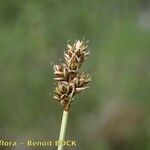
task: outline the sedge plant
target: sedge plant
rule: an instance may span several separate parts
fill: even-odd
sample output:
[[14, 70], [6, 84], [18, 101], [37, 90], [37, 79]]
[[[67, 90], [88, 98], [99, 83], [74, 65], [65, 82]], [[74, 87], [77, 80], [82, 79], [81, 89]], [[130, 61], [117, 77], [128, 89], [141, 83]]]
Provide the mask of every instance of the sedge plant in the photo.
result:
[[[74, 96], [79, 93], [80, 93], [86, 89], [88, 88], [88, 84], [91, 80], [91, 77], [87, 74], [84, 72], [80, 72], [80, 69], [84, 61], [86, 60], [89, 53], [87, 50], [88, 46], [86, 41], [86, 44], [84, 41], [76, 40], [73, 45], [67, 44], [67, 51], [64, 52], [64, 62], [58, 65], [54, 65], [55, 85], [54, 93], [55, 93], [53, 97], [55, 99], [61, 104], [63, 108], [63, 112], [61, 125], [59, 138], [59, 142], [61, 143], [65, 140], [65, 136], [67, 124], [68, 115], [70, 108], [71, 105], [74, 100]], [[58, 150], [63, 150], [63, 145], [61, 144], [58, 145]]]

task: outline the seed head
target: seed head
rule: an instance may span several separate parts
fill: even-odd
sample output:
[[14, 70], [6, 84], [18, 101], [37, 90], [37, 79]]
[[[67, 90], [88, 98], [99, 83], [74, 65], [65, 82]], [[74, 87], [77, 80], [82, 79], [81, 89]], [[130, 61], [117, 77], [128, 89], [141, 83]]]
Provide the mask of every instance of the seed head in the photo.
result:
[[87, 84], [91, 81], [91, 77], [87, 74], [82, 72], [81, 74], [79, 71], [79, 70], [89, 54], [90, 53], [86, 51], [88, 46], [83, 41], [77, 40], [73, 45], [67, 44], [67, 50], [68, 51], [64, 52], [64, 59], [65, 59], [64, 63], [62, 63], [58, 65], [54, 65], [54, 72], [55, 78], [54, 78], [57, 83], [55, 88], [54, 91], [55, 94], [54, 94], [53, 98], [60, 102], [61, 105], [63, 106], [64, 110], [69, 111], [70, 105], [74, 98], [74, 95], [83, 91], [88, 88]]

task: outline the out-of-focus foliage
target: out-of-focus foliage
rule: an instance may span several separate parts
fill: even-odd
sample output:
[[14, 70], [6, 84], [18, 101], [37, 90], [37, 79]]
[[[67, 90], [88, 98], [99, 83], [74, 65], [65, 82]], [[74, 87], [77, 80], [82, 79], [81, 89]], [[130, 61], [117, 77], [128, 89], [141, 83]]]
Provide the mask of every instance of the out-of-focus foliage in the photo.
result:
[[75, 39], [80, 39], [84, 38], [89, 41], [89, 48], [91, 52], [88, 61], [84, 66], [87, 71], [92, 75], [92, 79], [91, 88], [76, 98], [72, 106], [70, 113], [67, 134], [67, 138], [77, 139], [78, 143], [78, 149], [97, 150], [150, 150], [150, 122], [149, 118], [150, 96], [149, 92], [150, 88], [150, 63], [149, 59], [150, 51], [150, 3], [146, 0], [83, 0], [32, 0], [28, 1], [12, 0], [0, 0], [0, 138], [7, 136], [19, 137], [23, 138], [30, 137], [42, 137], [50, 139], [57, 139], [59, 131], [62, 113], [61, 106], [54, 101], [49, 93], [53, 93], [53, 69], [51, 63], [56, 65], [63, 55], [63, 51], [65, 50], [67, 42], [70, 38], [72, 43]]

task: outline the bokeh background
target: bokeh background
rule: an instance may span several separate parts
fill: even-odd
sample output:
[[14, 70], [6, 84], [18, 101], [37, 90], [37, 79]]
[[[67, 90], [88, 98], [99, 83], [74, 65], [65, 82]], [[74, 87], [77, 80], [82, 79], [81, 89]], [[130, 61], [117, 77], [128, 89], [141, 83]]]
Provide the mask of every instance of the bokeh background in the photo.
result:
[[[77, 96], [71, 108], [69, 116], [66, 139], [70, 139], [77, 140], [77, 147], [66, 148], [66, 149], [95, 150], [150, 150], [150, 121], [149, 117], [150, 113], [150, 63], [149, 59], [150, 49], [150, 2], [147, 0], [59, 0], [32, 0], [28, 1], [12, 0], [0, 0], [0, 139], [14, 139], [23, 141], [27, 139], [39, 139], [43, 140], [48, 139], [54, 140], [58, 138], [62, 113], [62, 107], [52, 98], [53, 90], [53, 64], [57, 64], [62, 57], [69, 39], [71, 44], [76, 39], [82, 39], [89, 40], [89, 49], [91, 53], [88, 60], [83, 67], [92, 77], [91, 87], [85, 92]], [[41, 149], [40, 147], [32, 148], [24, 146], [0, 148], [5, 149], [26, 150], [33, 149]], [[57, 148], [47, 148], [51, 150]]]

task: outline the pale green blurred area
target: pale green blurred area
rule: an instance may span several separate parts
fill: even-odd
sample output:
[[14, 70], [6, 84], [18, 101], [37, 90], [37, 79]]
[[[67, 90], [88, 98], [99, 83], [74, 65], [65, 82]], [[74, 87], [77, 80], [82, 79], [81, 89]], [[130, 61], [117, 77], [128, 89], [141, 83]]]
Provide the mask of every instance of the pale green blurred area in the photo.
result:
[[73, 43], [75, 39], [82, 39], [89, 40], [89, 44], [90, 56], [83, 68], [92, 76], [92, 81], [89, 89], [83, 93], [76, 97], [70, 111], [66, 138], [77, 140], [77, 147], [67, 149], [106, 150], [150, 150], [150, 121], [149, 117], [150, 99], [150, 23], [150, 4], [148, 0], [77, 0], [32, 0], [28, 1], [12, 0], [0, 0], [0, 138], [6, 137], [13, 138], [22, 139], [26, 138], [57, 139], [58, 137], [61, 120], [62, 110], [61, 106], [52, 98], [53, 90], [53, 68], [51, 64], [58, 64], [63, 55], [68, 39]]

